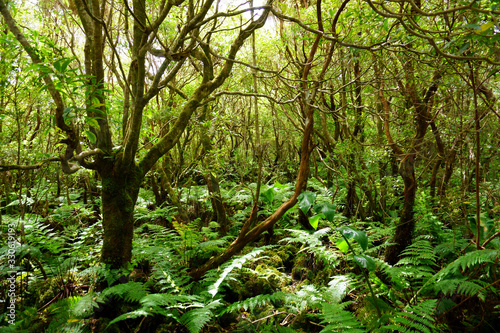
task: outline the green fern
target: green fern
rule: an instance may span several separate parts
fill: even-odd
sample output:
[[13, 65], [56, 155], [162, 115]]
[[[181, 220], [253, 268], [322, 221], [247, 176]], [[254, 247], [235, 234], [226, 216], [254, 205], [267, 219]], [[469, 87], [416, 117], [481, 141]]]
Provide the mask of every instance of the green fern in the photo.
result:
[[433, 315], [435, 311], [437, 303], [437, 299], [431, 299], [422, 302], [422, 303], [414, 305], [407, 305], [402, 311], [395, 313], [393, 318], [391, 320], [393, 324], [386, 325], [382, 328], [391, 332], [397, 331], [402, 332], [419, 332], [426, 333], [437, 332], [438, 330], [434, 323]]
[[464, 295], [470, 297], [476, 295], [478, 296], [478, 298], [484, 301], [486, 296], [482, 291], [483, 287], [479, 284], [472, 281], [468, 281], [466, 277], [461, 277], [463, 278], [446, 279], [439, 281], [434, 285], [434, 289], [436, 293], [442, 292], [446, 296], [450, 296], [454, 294]]
[[238, 310], [242, 309], [246, 312], [251, 312], [258, 307], [270, 303], [274, 303], [277, 301], [284, 300], [288, 294], [280, 291], [278, 291], [272, 294], [267, 294], [259, 295], [245, 299], [245, 300], [233, 303], [228, 307], [221, 313], [240, 311]]
[[217, 280], [208, 288], [208, 293], [215, 297], [218, 292], [221, 285], [225, 280], [231, 277], [231, 274], [234, 269], [241, 269], [246, 262], [253, 259], [265, 250], [274, 247], [272, 246], [264, 246], [262, 247], [256, 248], [247, 254], [243, 256], [237, 258], [224, 265], [224, 269]]
[[469, 270], [478, 266], [484, 264], [494, 263], [500, 256], [500, 251], [492, 249], [485, 249], [483, 250], [476, 250], [468, 253], [458, 258], [441, 271], [439, 275], [445, 277], [443, 276], [451, 275], [453, 276], [458, 275], [467, 270]]
[[73, 305], [71, 310], [72, 314], [75, 318], [81, 318], [81, 319], [90, 317], [93, 313], [94, 309], [98, 307], [97, 298], [96, 293], [91, 292], [84, 296], [79, 298], [77, 302]]
[[339, 254], [327, 247], [323, 246], [322, 238], [332, 233], [332, 229], [327, 227], [327, 228], [320, 229], [314, 232], [300, 230], [288, 229], [285, 230], [290, 233], [291, 236], [283, 239], [279, 242], [296, 243], [300, 243], [306, 245], [298, 252], [307, 252], [314, 253], [317, 258], [323, 261], [325, 265], [336, 266], [339, 261]]
[[130, 282], [123, 284], [119, 284], [106, 289], [102, 293], [99, 298], [99, 300], [103, 300], [112, 295], [116, 296], [123, 299], [127, 302], [133, 303], [134, 302], [139, 302], [143, 297], [147, 295], [148, 291], [146, 286], [142, 283], [138, 282]]
[[171, 318], [178, 322], [180, 321], [178, 309], [187, 307], [188, 306], [200, 298], [196, 296], [184, 295], [156, 294], [150, 294], [145, 296], [140, 300], [141, 308], [128, 312], [117, 317], [109, 323], [109, 326], [120, 321], [153, 315], [157, 314], [167, 318]]
[[282, 239], [281, 242], [293, 243], [295, 242], [308, 245], [310, 247], [317, 247], [322, 245], [321, 237], [327, 235], [331, 232], [331, 228], [324, 228], [316, 231], [312, 232], [302, 230], [286, 229], [292, 236]]
[[403, 257], [396, 265], [406, 265], [410, 264], [416, 266], [420, 266], [421, 270], [423, 268], [427, 269], [431, 266], [436, 264], [436, 256], [432, 245], [429, 240], [423, 239], [419, 239], [406, 248], [402, 253]]
[[[195, 333], [200, 332], [203, 327], [213, 318], [215, 309], [221, 305], [220, 299], [204, 304], [200, 296], [188, 295], [150, 294], [140, 298], [141, 308], [128, 312], [117, 317], [109, 323], [108, 327], [122, 320], [132, 319], [154, 315], [160, 315], [166, 318], [172, 319], [176, 322], [183, 325], [188, 329], [190, 333]], [[187, 309], [191, 309], [189, 310], [183, 313]]]
[[108, 325], [108, 327], [118, 322], [129, 319], [137, 319], [135, 318], [145, 317], [151, 314], [151, 312], [144, 309], [138, 309], [121, 315], [112, 320]]
[[347, 302], [339, 304], [336, 304], [324, 302], [322, 304], [322, 311], [319, 317], [324, 320], [320, 323], [328, 325], [320, 333], [339, 332], [344, 332], [359, 333], [366, 332], [356, 317], [350, 312], [343, 310], [352, 302]]
[[182, 324], [188, 329], [190, 333], [196, 333], [200, 332], [203, 327], [212, 319], [213, 315], [213, 310], [222, 305], [219, 299], [214, 301], [207, 304], [200, 303], [191, 305], [196, 307], [198, 307], [187, 312], [182, 315], [179, 321]]
[[84, 332], [84, 323], [82, 320], [78, 320], [74, 318], [72, 310], [78, 302], [80, 298], [78, 297], [68, 297], [57, 302], [48, 307], [48, 311], [53, 318], [46, 332], [51, 333], [69, 332], [76, 333]]

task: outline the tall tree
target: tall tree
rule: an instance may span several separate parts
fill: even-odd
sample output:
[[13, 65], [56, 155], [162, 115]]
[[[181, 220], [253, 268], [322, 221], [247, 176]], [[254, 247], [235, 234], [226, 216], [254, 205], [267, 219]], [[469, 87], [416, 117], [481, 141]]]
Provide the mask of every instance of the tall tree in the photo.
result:
[[[88, 78], [86, 85], [86, 98], [87, 135], [91, 142], [85, 147], [81, 142], [88, 141], [79, 134], [83, 131], [67, 115], [73, 106], [67, 101], [50, 75], [43, 76], [46, 85], [56, 107], [55, 114], [56, 126], [67, 135], [62, 141], [66, 146], [65, 153], [59, 157], [64, 173], [74, 173], [81, 167], [97, 170], [102, 182], [102, 205], [104, 236], [101, 261], [115, 268], [124, 267], [131, 259], [133, 228], [133, 213], [140, 186], [146, 174], [162, 156], [174, 147], [196, 110], [230, 75], [237, 53], [254, 30], [263, 26], [270, 10], [270, 2], [260, 8], [263, 13], [255, 20], [244, 24], [237, 32], [225, 55], [219, 55], [211, 45], [210, 36], [217, 33], [218, 27], [210, 24], [217, 17], [229, 17], [243, 14], [247, 10], [220, 12], [213, 7], [214, 0], [199, 1], [185, 0], [163, 1], [157, 4], [142, 0], [133, 0], [131, 6], [126, 2], [119, 4], [98, 0], [74, 0], [75, 5], [85, 38], [84, 57], [85, 72]], [[195, 87], [184, 104], [175, 122], [165, 134], [143, 154], [138, 155], [144, 111], [148, 104], [161, 90], [170, 85], [183, 66], [187, 66], [187, 58], [199, 71], [199, 78]], [[122, 133], [116, 145], [113, 140], [106, 86], [105, 64], [110, 53], [113, 59], [112, 70], [116, 72], [123, 86]], [[8, 27], [35, 64], [43, 64], [43, 60], [31, 42], [27, 39], [14, 19], [4, 0], [0, 0], [0, 10]], [[176, 16], [180, 18], [177, 32], [168, 34], [164, 27], [169, 20], [177, 21]], [[118, 47], [119, 39], [127, 40], [126, 47], [130, 62], [126, 63], [123, 50]], [[214, 57], [220, 57], [223, 61], [222, 66], [214, 66]], [[120, 35], [113, 30], [121, 21]], [[156, 73], [149, 73], [151, 67], [157, 67]]]

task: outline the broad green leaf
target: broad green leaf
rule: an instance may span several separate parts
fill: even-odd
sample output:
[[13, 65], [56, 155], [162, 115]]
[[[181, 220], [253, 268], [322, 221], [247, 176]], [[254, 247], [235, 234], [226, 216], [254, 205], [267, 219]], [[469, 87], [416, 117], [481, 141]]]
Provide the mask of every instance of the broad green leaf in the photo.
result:
[[94, 117], [85, 117], [86, 123], [88, 125], [93, 128], [97, 129], [99, 128], [99, 124], [96, 118]]
[[314, 202], [316, 198], [316, 193], [311, 192], [307, 191], [308, 192], [303, 192], [299, 195], [298, 200], [298, 204], [300, 209], [301, 209], [304, 214], [307, 213], [310, 208]]
[[88, 138], [91, 143], [96, 143], [97, 139], [96, 135], [92, 132], [88, 130], [85, 130], [85, 132]]
[[368, 238], [365, 232], [361, 231], [358, 231], [354, 229], [347, 227], [343, 226], [345, 227], [336, 228], [347, 240], [354, 239], [362, 248], [364, 252], [367, 248], [368, 244]]
[[265, 200], [268, 204], [272, 204], [274, 200], [274, 188], [270, 187], [272, 188], [270, 188], [262, 193], [262, 195], [265, 199]]
[[276, 181], [273, 187], [276, 188], [280, 188], [282, 189], [286, 187], [286, 186], [282, 184], [277, 181]]
[[68, 66], [73, 60], [74, 59], [66, 59], [61, 63], [61, 67], [60, 71], [62, 72], [65, 72]]
[[480, 26], [480, 30], [483, 32], [489, 29], [494, 26], [493, 22], [490, 22], [483, 24]]
[[336, 214], [336, 205], [328, 203], [321, 203], [323, 204], [319, 204], [314, 207], [314, 210], [318, 213], [324, 214], [324, 216], [328, 221], [333, 222], [333, 220]]
[[464, 25], [465, 28], [469, 28], [477, 30], [481, 30], [481, 26], [477, 24], [468, 24]]
[[364, 255], [355, 255], [354, 258], [355, 262], [360, 266], [367, 269], [368, 271], [372, 271], [375, 270], [376, 266], [374, 261], [370, 256]]
[[340, 251], [344, 253], [345, 255], [348, 252], [349, 248], [349, 246], [346, 240], [344, 239], [340, 239], [336, 244]]
[[319, 219], [324, 218], [325, 218], [325, 215], [323, 214], [318, 214], [314, 216], [309, 218], [309, 222], [312, 227], [316, 230], [318, 226], [319, 220]]

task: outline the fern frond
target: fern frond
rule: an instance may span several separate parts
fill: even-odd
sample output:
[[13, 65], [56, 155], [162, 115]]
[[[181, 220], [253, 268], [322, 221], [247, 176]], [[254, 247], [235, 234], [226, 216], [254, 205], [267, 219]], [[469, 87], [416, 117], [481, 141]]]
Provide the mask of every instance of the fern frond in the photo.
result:
[[199, 297], [191, 295], [175, 295], [167, 294], [161, 293], [163, 294], [150, 294], [143, 297], [140, 301], [144, 308], [165, 307], [172, 306], [178, 304], [187, 303], [191, 303], [199, 299]]
[[220, 285], [223, 283], [226, 278], [228, 278], [233, 270], [238, 268], [241, 269], [246, 262], [253, 259], [261, 253], [266, 249], [272, 248], [274, 246], [263, 246], [265, 247], [260, 247], [252, 250], [252, 251], [245, 255], [237, 258], [233, 260], [226, 264], [224, 270], [215, 283], [208, 288], [208, 292], [214, 297], [218, 293]]
[[80, 298], [79, 299], [74, 305], [71, 310], [74, 317], [77, 318], [87, 318], [93, 314], [94, 310], [94, 308], [98, 308], [98, 303], [96, 301], [96, 294], [93, 292], [91, 292]]
[[494, 263], [500, 256], [500, 251], [492, 249], [484, 249], [482, 250], [476, 250], [468, 253], [458, 258], [439, 273], [439, 275], [443, 277], [449, 275], [459, 275], [463, 272], [484, 263]]
[[332, 232], [332, 229], [327, 227], [313, 232], [300, 230], [288, 229], [285, 230], [291, 234], [291, 236], [283, 239], [279, 242], [296, 243], [300, 243], [306, 245], [298, 252], [309, 252], [314, 253], [317, 258], [322, 260], [327, 265], [335, 266], [339, 261], [339, 254], [324, 246], [322, 239], [327, 235]]
[[182, 324], [186, 326], [190, 333], [196, 333], [200, 332], [207, 322], [211, 320], [213, 316], [213, 310], [221, 305], [220, 300], [216, 300], [208, 304], [199, 304], [194, 306], [200, 306], [187, 312], [182, 315], [179, 321]]
[[322, 241], [321, 238], [331, 232], [331, 228], [324, 228], [311, 233], [312, 232], [301, 230], [287, 229], [285, 230], [293, 236], [282, 239], [280, 242], [294, 243], [298, 243], [305, 244], [312, 247], [318, 247], [322, 245]]
[[147, 288], [143, 283], [137, 282], [129, 282], [125, 284], [119, 284], [111, 287], [104, 290], [100, 296], [103, 299], [112, 295], [114, 295], [125, 300], [127, 302], [139, 302], [148, 293]]
[[436, 262], [436, 256], [432, 245], [429, 240], [423, 239], [419, 239], [412, 244], [407, 247], [402, 253], [403, 257], [396, 265], [404, 265], [408, 264], [424, 266], [433, 266]]
[[267, 294], [259, 295], [252, 297], [246, 299], [242, 301], [236, 302], [230, 305], [224, 312], [234, 312], [240, 310], [242, 307], [245, 312], [252, 312], [256, 308], [265, 304], [269, 303], [273, 303], [279, 300], [286, 298], [286, 293], [279, 291], [272, 294]]
[[143, 309], [139, 309], [134, 311], [128, 312], [117, 317], [110, 322], [107, 327], [108, 327], [118, 322], [129, 319], [133, 319], [147, 316], [151, 313]]
[[384, 261], [379, 259], [375, 259], [377, 265], [388, 279], [390, 279], [391, 283], [395, 286], [397, 290], [403, 290], [409, 288], [410, 282], [406, 279], [407, 275], [403, 274], [407, 266], [392, 266]]
[[437, 304], [437, 299], [431, 299], [416, 305], [408, 305], [401, 311], [396, 313], [392, 319], [393, 324], [384, 326], [383, 328], [393, 331], [406, 332], [421, 332], [430, 333], [438, 331], [434, 323], [433, 315]]
[[328, 287], [323, 289], [323, 296], [325, 300], [331, 303], [340, 303], [347, 293], [350, 281], [350, 279], [346, 276], [340, 276], [342, 275], [333, 277], [331, 281], [329, 282]]
[[325, 301], [322, 305], [322, 312], [320, 316], [323, 319], [322, 324], [328, 324], [320, 333], [339, 332], [345, 332], [358, 333], [367, 332], [362, 327], [361, 323], [358, 320], [353, 314], [343, 309], [351, 303], [349, 302], [338, 304], [327, 303]]
[[51, 333], [69, 332], [73, 332], [77, 333], [84, 332], [84, 325], [82, 320], [72, 318], [72, 313], [71, 309], [76, 305], [79, 300], [79, 297], [68, 297], [56, 302], [51, 305], [47, 309], [53, 318], [46, 332]]

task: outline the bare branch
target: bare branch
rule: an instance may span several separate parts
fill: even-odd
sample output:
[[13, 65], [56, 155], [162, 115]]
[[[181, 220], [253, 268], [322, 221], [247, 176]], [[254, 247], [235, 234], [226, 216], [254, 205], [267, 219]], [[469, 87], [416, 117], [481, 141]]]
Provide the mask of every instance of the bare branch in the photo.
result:
[[0, 165], [0, 172], [4, 171], [13, 170], [33, 170], [41, 168], [44, 165], [51, 162], [58, 162], [62, 160], [58, 157], [51, 157], [53, 158], [46, 159], [37, 163], [38, 164], [28, 165]]

